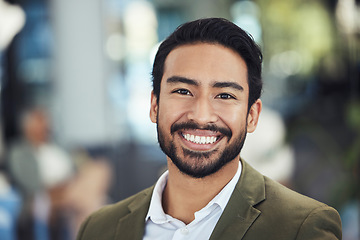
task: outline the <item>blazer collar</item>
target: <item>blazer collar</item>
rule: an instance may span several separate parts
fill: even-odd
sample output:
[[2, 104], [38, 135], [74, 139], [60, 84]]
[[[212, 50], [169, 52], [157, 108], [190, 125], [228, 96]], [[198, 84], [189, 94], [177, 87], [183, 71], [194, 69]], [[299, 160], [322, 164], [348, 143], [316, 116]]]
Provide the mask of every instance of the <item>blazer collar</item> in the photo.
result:
[[123, 217], [119, 219], [117, 226], [115, 240], [125, 239], [140, 240], [143, 238], [145, 226], [145, 218], [148, 211], [149, 206], [154, 186], [153, 186], [141, 192], [139, 196], [136, 197], [134, 201], [129, 204], [128, 207], [129, 213]]
[[[242, 239], [246, 232], [260, 214], [261, 212], [253, 206], [265, 200], [265, 185], [263, 176], [241, 159], [242, 169], [241, 176], [227, 205], [214, 230], [209, 240], [217, 240]], [[128, 207], [129, 213], [123, 217], [119, 219], [116, 232], [116, 240], [124, 239], [141, 240], [143, 237], [145, 226], [145, 218], [149, 207], [154, 185], [140, 193], [141, 195], [136, 197], [134, 201], [130, 203]]]
[[261, 212], [253, 206], [265, 200], [265, 185], [263, 176], [241, 159], [241, 163], [243, 167], [243, 171], [240, 178], [228, 203], [213, 232], [209, 240], [234, 239], [242, 239], [246, 232], [261, 213]]

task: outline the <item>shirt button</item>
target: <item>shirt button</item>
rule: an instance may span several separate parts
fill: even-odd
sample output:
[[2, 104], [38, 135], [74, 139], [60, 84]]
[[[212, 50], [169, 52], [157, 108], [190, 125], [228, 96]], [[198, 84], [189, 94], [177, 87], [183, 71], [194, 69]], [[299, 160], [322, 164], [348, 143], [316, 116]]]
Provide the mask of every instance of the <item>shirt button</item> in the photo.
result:
[[187, 228], [183, 228], [180, 230], [181, 234], [186, 235], [190, 232], [189, 231]]

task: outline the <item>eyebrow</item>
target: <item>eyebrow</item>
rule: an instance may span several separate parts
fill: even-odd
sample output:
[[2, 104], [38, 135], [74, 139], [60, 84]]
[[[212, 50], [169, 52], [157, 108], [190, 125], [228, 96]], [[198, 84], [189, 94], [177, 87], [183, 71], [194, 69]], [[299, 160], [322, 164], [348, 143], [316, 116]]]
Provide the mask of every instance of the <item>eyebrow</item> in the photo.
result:
[[216, 88], [231, 88], [242, 91], [245, 89], [242, 86], [237, 83], [233, 82], [217, 82], [213, 84], [213, 87]]
[[[183, 83], [195, 86], [199, 86], [200, 84], [198, 81], [184, 77], [176, 76], [172, 76], [166, 80], [168, 84], [169, 83], [172, 84], [179, 83]], [[237, 83], [233, 82], [215, 82], [212, 86], [212, 87], [217, 88], [232, 88], [241, 91], [245, 90], [244, 89], [242, 86]]]
[[167, 83], [173, 84], [178, 83], [183, 83], [196, 86], [200, 86], [199, 85], [198, 81], [191, 79], [183, 77], [175, 76], [173, 76], [167, 79]]

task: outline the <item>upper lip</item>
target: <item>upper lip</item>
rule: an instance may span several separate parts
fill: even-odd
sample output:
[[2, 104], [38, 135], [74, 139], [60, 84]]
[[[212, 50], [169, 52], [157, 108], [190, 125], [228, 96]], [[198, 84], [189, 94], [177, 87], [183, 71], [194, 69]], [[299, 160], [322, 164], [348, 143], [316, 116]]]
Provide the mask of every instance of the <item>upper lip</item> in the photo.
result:
[[230, 129], [229, 128], [216, 126], [215, 124], [209, 124], [204, 126], [200, 126], [200, 125], [194, 122], [183, 122], [185, 123], [180, 123], [174, 124], [172, 125], [170, 130], [171, 134], [177, 132], [181, 134], [189, 134], [198, 136], [213, 137], [211, 136], [218, 137], [218, 138], [224, 136], [228, 137], [229, 139], [232, 137], [232, 133]]

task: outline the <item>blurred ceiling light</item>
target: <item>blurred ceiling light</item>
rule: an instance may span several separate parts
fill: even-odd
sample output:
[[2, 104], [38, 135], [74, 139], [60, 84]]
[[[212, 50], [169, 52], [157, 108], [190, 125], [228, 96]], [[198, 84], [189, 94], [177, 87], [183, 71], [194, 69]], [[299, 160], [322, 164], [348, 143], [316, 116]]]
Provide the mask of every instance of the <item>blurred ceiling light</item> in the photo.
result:
[[271, 58], [270, 63], [270, 70], [276, 75], [280, 75], [285, 77], [297, 74], [298, 73], [302, 70], [303, 66], [303, 61], [302, 57], [298, 52], [294, 51], [288, 51], [278, 54], [275, 55]]
[[3, 0], [0, 0], [0, 51], [6, 48], [13, 38], [21, 29], [24, 26], [25, 22], [25, 14], [24, 12], [19, 6], [15, 5], [11, 5]]
[[231, 7], [230, 12], [233, 19], [234, 23], [245, 30], [252, 35], [257, 43], [261, 43], [262, 39], [262, 32], [261, 25], [259, 21], [260, 10], [257, 4], [252, 1], [246, 1], [248, 0], [244, 1], [239, 1], [234, 3]]
[[122, 60], [125, 55], [124, 52], [123, 44], [124, 42], [124, 37], [119, 33], [112, 33], [108, 38], [106, 42], [106, 46], [105, 47], [106, 53], [109, 58], [114, 61], [118, 61]]
[[355, 0], [339, 0], [336, 9], [336, 14], [337, 20], [340, 26], [340, 30], [344, 31], [347, 34], [352, 34], [356, 32], [360, 32], [360, 8], [356, 6]]
[[242, 15], [243, 14], [248, 14], [252, 15], [256, 17], [259, 17], [260, 13], [260, 10], [258, 6], [255, 2], [247, 0], [243, 0], [245, 1], [238, 1], [236, 2], [232, 5], [230, 10], [231, 14], [233, 17]]
[[129, 50], [132, 56], [138, 56], [142, 57], [147, 54], [148, 54], [150, 50], [157, 41], [157, 21], [155, 12], [154, 8], [152, 4], [146, 1], [134, 1], [129, 4], [125, 11], [124, 20], [126, 43], [127, 41], [127, 50]]

